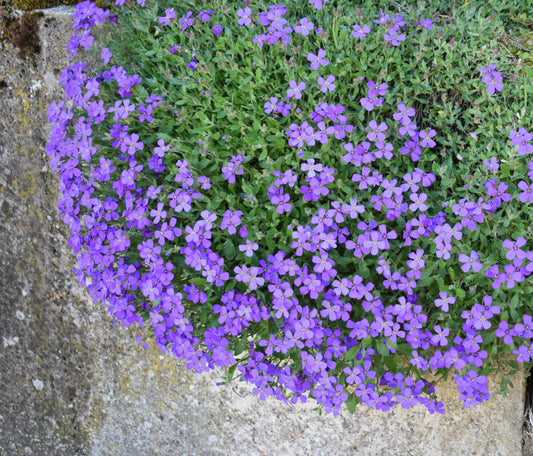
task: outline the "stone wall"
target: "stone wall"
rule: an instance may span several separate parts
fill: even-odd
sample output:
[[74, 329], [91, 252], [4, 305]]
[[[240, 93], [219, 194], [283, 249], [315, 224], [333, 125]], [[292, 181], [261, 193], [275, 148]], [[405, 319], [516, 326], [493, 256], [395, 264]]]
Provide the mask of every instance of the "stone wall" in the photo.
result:
[[136, 330], [115, 326], [104, 308], [92, 302], [71, 271], [76, 261], [67, 244], [68, 234], [57, 216], [57, 180], [48, 168], [45, 149], [49, 128], [46, 123], [46, 108], [52, 100], [61, 100], [60, 74], [67, 63], [65, 46], [70, 36], [69, 8], [47, 10], [38, 23], [41, 51], [37, 57], [20, 60], [14, 47], [5, 44], [0, 53], [0, 455], [71, 456], [169, 456], [296, 455], [307, 456], [346, 455], [485, 455], [518, 456], [521, 452], [524, 379], [520, 374], [513, 379], [514, 387], [506, 398], [497, 395], [499, 379], [490, 378], [492, 400], [471, 410], [463, 410], [453, 383], [437, 385], [448, 412], [444, 415], [430, 415], [422, 408], [384, 413], [361, 406], [353, 416], [346, 412], [338, 417], [317, 415], [308, 404], [290, 409], [274, 400], [260, 401], [247, 385], [216, 386], [222, 372], [199, 375], [189, 372], [180, 362], [151, 348], [146, 350], [134, 342]]

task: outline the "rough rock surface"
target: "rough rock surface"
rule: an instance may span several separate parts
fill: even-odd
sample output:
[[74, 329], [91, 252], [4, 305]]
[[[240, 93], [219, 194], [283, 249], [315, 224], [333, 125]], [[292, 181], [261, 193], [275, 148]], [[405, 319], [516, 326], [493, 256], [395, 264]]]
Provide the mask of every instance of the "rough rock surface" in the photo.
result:
[[308, 404], [291, 409], [273, 400], [261, 402], [245, 384], [216, 387], [221, 372], [199, 375], [189, 372], [179, 361], [134, 343], [136, 330], [114, 325], [102, 306], [92, 303], [71, 270], [76, 261], [67, 244], [68, 234], [57, 217], [57, 181], [49, 170], [44, 148], [47, 140], [46, 109], [52, 100], [61, 100], [59, 76], [67, 61], [65, 45], [69, 38], [71, 22], [64, 9], [47, 11], [39, 23], [42, 53], [31, 60], [18, 60], [16, 50], [8, 46], [0, 50], [0, 252], [0, 455], [93, 456], [186, 456], [271, 455], [276, 454], [310, 456], [343, 455], [469, 455], [518, 456], [521, 450], [524, 379], [518, 374], [513, 380], [515, 386], [506, 398], [497, 395], [499, 379], [490, 378], [492, 400], [471, 410], [463, 410], [452, 382], [437, 386], [448, 412], [444, 415], [430, 415], [421, 408], [383, 413], [360, 406], [353, 417], [346, 412], [338, 417], [317, 415]]

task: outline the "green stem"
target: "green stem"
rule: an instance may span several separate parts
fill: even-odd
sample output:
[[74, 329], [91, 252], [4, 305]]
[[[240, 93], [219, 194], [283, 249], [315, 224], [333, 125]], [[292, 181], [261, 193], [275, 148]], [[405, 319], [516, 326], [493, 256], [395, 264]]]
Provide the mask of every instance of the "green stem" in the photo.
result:
[[334, 41], [335, 47], [336, 50], [338, 47], [337, 37], [338, 33], [338, 29], [336, 28], [336, 24], [337, 16], [335, 15], [333, 20], [332, 29], [332, 33]]

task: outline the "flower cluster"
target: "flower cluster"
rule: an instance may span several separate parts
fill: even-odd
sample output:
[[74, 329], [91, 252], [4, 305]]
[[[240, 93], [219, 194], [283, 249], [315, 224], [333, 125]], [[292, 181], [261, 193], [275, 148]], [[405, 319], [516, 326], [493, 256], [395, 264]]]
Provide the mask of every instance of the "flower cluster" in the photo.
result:
[[533, 139], [533, 134], [526, 131], [526, 128], [520, 127], [518, 131], [510, 131], [509, 135], [512, 143], [514, 146], [518, 146], [518, 153], [521, 155], [525, 155], [533, 153], [533, 144], [529, 144]]
[[[48, 114], [53, 126], [47, 149], [51, 167], [60, 176], [59, 212], [72, 233], [69, 243], [79, 257], [78, 277], [95, 299], [104, 302], [112, 316], [126, 325], [139, 324], [162, 350], [186, 360], [188, 367], [199, 372], [220, 366], [228, 368], [228, 381], [237, 376], [251, 383], [261, 399], [272, 396], [290, 405], [313, 397], [326, 412], [337, 414], [345, 404], [352, 412], [358, 402], [385, 411], [396, 405], [407, 409], [421, 403], [431, 414], [444, 412], [435, 390], [424, 376], [455, 370], [454, 379], [466, 408], [489, 399], [485, 369], [494, 368], [489, 353], [513, 353], [519, 363], [531, 362], [533, 323], [525, 296], [532, 291], [533, 253], [529, 223], [533, 198], [533, 161], [526, 162], [533, 136], [520, 126], [504, 134], [500, 151], [479, 157], [470, 150], [453, 153], [446, 118], [423, 106], [437, 99], [432, 87], [415, 95], [409, 83], [370, 66], [363, 72], [344, 64], [343, 59], [363, 59], [360, 49], [382, 49], [390, 59], [410, 59], [417, 91], [423, 86], [416, 53], [402, 51], [400, 43], [419, 34], [436, 49], [442, 48], [431, 20], [382, 13], [374, 20], [386, 33], [373, 33], [360, 12], [353, 11], [362, 23], [340, 29], [350, 44], [324, 39], [329, 7], [327, 1], [311, 0], [302, 10], [291, 4], [263, 6], [249, 1], [244, 7], [224, 5], [217, 11], [172, 4], [168, 1], [130, 5], [137, 17], [121, 15], [116, 33], [125, 35], [98, 51], [104, 66], [95, 73], [87, 73], [85, 63], [72, 64], [61, 74], [66, 100], [51, 105]], [[87, 1], [77, 5], [71, 51], [91, 48], [90, 28], [99, 23], [116, 27], [107, 12]], [[135, 73], [129, 74], [129, 38], [149, 40], [149, 52], [135, 60]], [[493, 64], [480, 70], [492, 93], [500, 88], [501, 75]], [[158, 29], [158, 36], [138, 36], [138, 24]], [[164, 65], [152, 56], [161, 53]], [[442, 109], [449, 109], [444, 93]]]
[[230, 160], [226, 166], [222, 167], [222, 171], [224, 178], [228, 180], [229, 183], [235, 183], [235, 176], [244, 174], [244, 169], [241, 164], [244, 159], [241, 155], [232, 155]]
[[386, 31], [383, 35], [385, 42], [394, 46], [399, 46], [400, 42], [404, 41], [406, 37], [405, 33], [401, 33], [401, 27], [405, 26], [406, 23], [402, 15], [398, 14], [396, 17], [392, 17], [388, 14], [384, 13], [380, 13], [379, 19], [374, 20], [373, 22], [380, 25], [386, 29]]
[[478, 70], [482, 75], [482, 81], [487, 85], [486, 92], [490, 94], [494, 94], [496, 90], [502, 92], [503, 88], [503, 77], [501, 72], [495, 70], [497, 67], [497, 65], [490, 63], [488, 68], [478, 68]]

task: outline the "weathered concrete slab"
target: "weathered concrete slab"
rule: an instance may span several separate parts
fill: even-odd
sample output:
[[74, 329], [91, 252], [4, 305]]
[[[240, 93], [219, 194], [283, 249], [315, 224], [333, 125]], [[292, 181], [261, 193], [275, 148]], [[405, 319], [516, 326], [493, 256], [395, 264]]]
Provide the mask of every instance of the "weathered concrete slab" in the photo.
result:
[[102, 307], [92, 303], [70, 270], [76, 262], [67, 245], [68, 234], [58, 220], [56, 180], [48, 169], [44, 147], [47, 141], [46, 108], [52, 100], [60, 100], [59, 74], [67, 63], [65, 45], [70, 35], [70, 20], [64, 11], [48, 11], [39, 23], [42, 52], [35, 60], [18, 61], [16, 50], [10, 47], [0, 50], [0, 455], [73, 456], [191, 456], [266, 455], [283, 454], [287, 456], [372, 455], [487, 455], [516, 456], [521, 454], [522, 418], [524, 379], [518, 375], [514, 380], [515, 387], [505, 399], [496, 395], [499, 387], [498, 378], [490, 379], [492, 400], [471, 410], [463, 410], [452, 383], [438, 386], [448, 412], [443, 416], [428, 415], [424, 409], [396, 410], [385, 414], [361, 406], [353, 417], [346, 412], [339, 417], [319, 416], [306, 404], [290, 410], [274, 401], [261, 402], [245, 384], [216, 387], [220, 372], [200, 376], [187, 371], [180, 363], [154, 349], [146, 350], [134, 343], [135, 331], [115, 326]]

